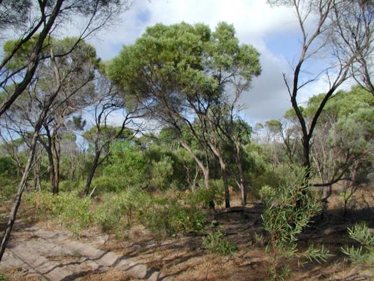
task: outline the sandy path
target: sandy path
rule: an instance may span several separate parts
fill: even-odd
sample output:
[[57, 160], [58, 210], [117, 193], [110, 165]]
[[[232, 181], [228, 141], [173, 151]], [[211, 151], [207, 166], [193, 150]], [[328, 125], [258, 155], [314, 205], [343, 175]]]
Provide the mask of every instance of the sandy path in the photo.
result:
[[112, 252], [100, 250], [97, 246], [90, 243], [77, 241], [67, 232], [56, 232], [45, 230], [35, 226], [20, 228], [12, 233], [12, 237], [7, 250], [0, 265], [0, 269], [22, 268], [23, 274], [28, 277], [37, 277], [46, 280], [75, 280], [87, 275], [95, 273], [105, 272], [112, 268], [126, 273], [126, 274], [135, 278], [149, 280], [170, 280], [170, 278], [163, 277], [160, 272], [150, 269], [144, 264], [138, 262], [133, 258], [122, 257]]

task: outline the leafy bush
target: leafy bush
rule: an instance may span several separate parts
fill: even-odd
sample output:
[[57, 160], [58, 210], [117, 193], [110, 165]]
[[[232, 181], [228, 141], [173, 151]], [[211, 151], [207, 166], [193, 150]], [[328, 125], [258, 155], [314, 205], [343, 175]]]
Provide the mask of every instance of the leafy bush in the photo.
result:
[[129, 189], [129, 190], [122, 192], [118, 194], [108, 196], [108, 195], [103, 198], [104, 202], [105, 203], [101, 204], [96, 208], [94, 218], [95, 222], [101, 227], [103, 231], [107, 232], [111, 232], [118, 229], [124, 225], [131, 225], [132, 221], [138, 217], [149, 204], [150, 198], [147, 194], [139, 190], [135, 189]]
[[356, 248], [354, 246], [350, 247], [342, 248], [342, 252], [347, 255], [350, 261], [355, 264], [358, 264], [370, 267], [374, 266], [374, 236], [369, 229], [365, 223], [359, 223], [352, 228], [348, 228], [348, 233], [350, 238], [360, 243], [360, 247]]
[[[264, 228], [268, 233], [270, 237], [269, 242], [267, 246], [267, 250], [271, 251], [273, 257], [272, 266], [270, 270], [271, 274], [274, 279], [281, 278], [277, 272], [277, 266], [282, 258], [303, 257], [310, 260], [323, 261], [330, 255], [328, 251], [322, 247], [318, 249], [311, 246], [305, 253], [297, 253], [297, 237], [308, 224], [311, 218], [320, 212], [320, 205], [314, 193], [308, 186], [303, 185], [304, 173], [299, 169], [295, 178], [291, 181], [293, 175], [287, 175], [289, 184], [283, 185], [276, 189], [266, 186], [262, 188], [260, 193], [265, 209], [262, 216]], [[299, 199], [303, 203], [296, 207], [296, 204]]]
[[195, 193], [191, 193], [188, 199], [189, 203], [192, 205], [203, 205], [204, 208], [209, 208], [210, 206], [210, 202], [215, 202], [215, 204], [220, 205], [223, 203], [224, 199], [224, 188], [222, 180], [211, 180], [211, 185], [209, 190], [204, 187], [200, 188], [197, 189]]
[[198, 232], [202, 231], [205, 221], [205, 215], [200, 210], [195, 207], [184, 206], [176, 199], [172, 199], [162, 198], [154, 201], [149, 208], [148, 211], [143, 213], [141, 219], [143, 224], [148, 228], [159, 238], [166, 236], [174, 236], [178, 234], [185, 234], [190, 231], [194, 231]]
[[42, 218], [54, 217], [59, 219], [60, 222], [65, 224], [69, 228], [77, 235], [83, 229], [91, 226], [93, 220], [93, 216], [90, 210], [91, 198], [86, 198], [82, 199], [75, 193], [64, 193], [62, 192], [57, 196], [47, 192], [26, 194], [25, 198], [29, 203], [33, 205], [37, 215]]
[[170, 183], [172, 180], [171, 176], [173, 175], [173, 160], [168, 156], [164, 156], [160, 161], [156, 162], [157, 161], [152, 161], [151, 172], [152, 176], [150, 182], [150, 183], [154, 189], [159, 190], [163, 190], [169, 187]]
[[225, 236], [222, 231], [218, 230], [210, 233], [205, 237], [203, 238], [202, 243], [209, 253], [214, 253], [224, 255], [232, 255], [237, 249], [237, 247], [227, 240]]

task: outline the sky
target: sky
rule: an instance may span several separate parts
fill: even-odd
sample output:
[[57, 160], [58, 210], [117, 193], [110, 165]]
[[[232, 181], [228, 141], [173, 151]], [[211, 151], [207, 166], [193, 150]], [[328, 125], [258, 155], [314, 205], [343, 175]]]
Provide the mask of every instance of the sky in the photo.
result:
[[[118, 55], [123, 45], [133, 44], [137, 38], [141, 36], [147, 27], [155, 25], [156, 23], [171, 24], [179, 23], [183, 21], [190, 24], [199, 23], [206, 23], [213, 30], [219, 22], [223, 21], [234, 25], [239, 39], [241, 43], [251, 44], [258, 49], [261, 54], [260, 59], [263, 73], [258, 77], [253, 79], [252, 88], [241, 97], [244, 108], [242, 115], [251, 125], [271, 119], [280, 119], [286, 110], [291, 106], [289, 96], [283, 78], [283, 73], [289, 76], [292, 72], [292, 67], [297, 61], [300, 48], [298, 23], [292, 8], [267, 5], [266, 0], [134, 0], [129, 10], [121, 15], [118, 23], [114, 26], [107, 28], [88, 41], [96, 47], [98, 55], [104, 60], [109, 60]], [[304, 104], [310, 96], [326, 91], [327, 81], [323, 76], [314, 83], [308, 85], [300, 94], [299, 101]]]

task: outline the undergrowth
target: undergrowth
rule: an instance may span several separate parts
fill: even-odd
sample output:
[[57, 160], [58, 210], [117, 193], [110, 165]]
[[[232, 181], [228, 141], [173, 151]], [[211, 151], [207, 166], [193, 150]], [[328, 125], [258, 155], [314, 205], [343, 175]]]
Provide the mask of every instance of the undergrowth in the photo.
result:
[[203, 238], [202, 242], [204, 246], [209, 253], [224, 255], [233, 255], [233, 254], [237, 249], [237, 248], [234, 244], [227, 240], [227, 239], [224, 234], [221, 230], [217, 230], [210, 233], [205, 237]]
[[178, 198], [158, 197], [152, 198], [149, 194], [138, 189], [130, 189], [117, 193], [107, 193], [100, 197], [94, 199], [88, 198], [81, 198], [76, 192], [62, 192], [57, 196], [47, 192], [37, 193], [30, 193], [25, 195], [25, 203], [31, 205], [34, 212], [34, 219], [39, 220], [52, 219], [65, 226], [78, 236], [85, 229], [92, 227], [99, 227], [103, 232], [110, 233], [120, 234], [127, 228], [136, 223], [142, 223], [157, 238], [162, 238], [168, 236], [175, 236], [179, 234], [185, 234], [189, 232], [201, 232], [204, 228], [205, 218], [205, 214], [195, 206], [182, 204]]

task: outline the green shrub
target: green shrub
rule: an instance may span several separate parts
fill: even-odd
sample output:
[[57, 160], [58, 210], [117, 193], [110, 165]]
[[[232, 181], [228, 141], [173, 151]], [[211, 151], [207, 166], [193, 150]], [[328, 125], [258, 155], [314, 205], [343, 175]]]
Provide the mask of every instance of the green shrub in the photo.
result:
[[191, 193], [187, 199], [190, 204], [193, 205], [203, 205], [204, 208], [208, 208], [210, 207], [209, 203], [213, 201], [215, 204], [219, 205], [223, 204], [224, 200], [224, 186], [222, 180], [211, 180], [211, 185], [209, 190], [204, 187], [200, 188], [199, 188], [194, 192], [196, 193]]
[[156, 237], [160, 238], [166, 236], [174, 236], [178, 234], [185, 234], [191, 231], [202, 232], [205, 221], [205, 215], [200, 210], [195, 207], [184, 206], [176, 199], [171, 199], [164, 198], [160, 199], [156, 199], [149, 208], [147, 212], [144, 212], [141, 218], [142, 219], [142, 223], [154, 233]]
[[[317, 249], [312, 246], [303, 253], [298, 253], [297, 248], [297, 237], [308, 224], [311, 218], [320, 212], [320, 205], [313, 191], [307, 186], [303, 185], [304, 176], [304, 172], [299, 169], [294, 177], [290, 174], [285, 176], [288, 180], [288, 184], [283, 185], [276, 189], [266, 186], [261, 189], [260, 194], [265, 208], [262, 216], [264, 229], [268, 232], [270, 238], [267, 246], [267, 250], [271, 251], [273, 257], [272, 266], [270, 270], [273, 279], [277, 279], [282, 278], [282, 268], [277, 272], [278, 265], [281, 259], [287, 259], [295, 257], [300, 258], [307, 258], [308, 260], [323, 261], [330, 256], [329, 252], [323, 248]], [[297, 201], [302, 202], [301, 206], [296, 206]]]
[[77, 195], [77, 193], [66, 193], [62, 192], [57, 196], [47, 192], [43, 192], [39, 193], [26, 194], [25, 199], [34, 206], [36, 212], [40, 218], [45, 218], [52, 217], [57, 218], [60, 222], [65, 224], [69, 228], [77, 235], [83, 229], [92, 225], [93, 220], [93, 216], [90, 210], [91, 198], [82, 198]]
[[157, 161], [152, 161], [151, 169], [151, 173], [152, 175], [150, 181], [150, 185], [156, 190], [164, 190], [170, 187], [170, 182], [172, 182], [173, 169], [173, 165], [174, 163], [170, 156], [164, 156], [160, 161], [156, 162]]
[[347, 255], [350, 261], [355, 264], [358, 264], [370, 267], [374, 267], [374, 236], [369, 229], [365, 223], [359, 223], [352, 228], [348, 228], [348, 233], [350, 238], [360, 243], [360, 247], [356, 248], [354, 246], [350, 247], [346, 247], [341, 249], [343, 253]]
[[150, 199], [149, 195], [139, 190], [135, 189], [129, 189], [118, 194], [112, 195], [113, 194], [108, 195], [103, 198], [104, 202], [97, 207], [95, 211], [95, 222], [101, 227], [103, 231], [107, 232], [111, 232], [118, 229], [122, 227], [131, 225], [132, 221], [138, 218], [147, 207], [149, 205]]
[[8, 277], [6, 273], [1, 273], [0, 271], [0, 281], [4, 281], [8, 280]]
[[222, 231], [218, 230], [210, 233], [207, 236], [203, 238], [202, 242], [204, 246], [209, 253], [212, 253], [224, 255], [232, 255], [237, 249], [237, 247], [227, 240], [225, 236]]

